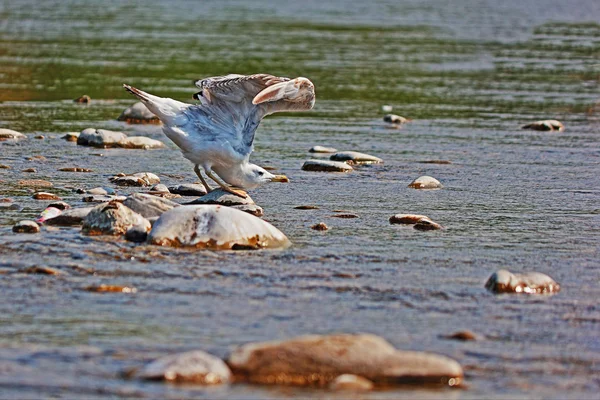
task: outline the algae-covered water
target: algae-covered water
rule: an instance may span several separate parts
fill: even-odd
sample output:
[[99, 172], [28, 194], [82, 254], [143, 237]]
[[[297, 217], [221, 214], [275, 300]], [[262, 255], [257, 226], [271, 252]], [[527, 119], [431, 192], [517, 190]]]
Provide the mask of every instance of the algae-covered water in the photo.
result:
[[[595, 0], [444, 1], [301, 2], [233, 1], [107, 2], [49, 0], [0, 3], [0, 127], [24, 132], [28, 140], [0, 142], [0, 163], [12, 168], [0, 170], [0, 195], [12, 198], [18, 207], [0, 209], [0, 397], [7, 398], [68, 397], [229, 398], [348, 397], [321, 390], [238, 385], [214, 388], [169, 385], [124, 379], [122, 372], [165, 354], [199, 348], [223, 357], [235, 346], [246, 342], [287, 338], [305, 333], [368, 332], [383, 336], [398, 348], [438, 352], [458, 360], [465, 369], [467, 388], [450, 390], [410, 387], [361, 394], [361, 398], [597, 398], [600, 387], [600, 238], [600, 3]], [[110, 185], [108, 178], [116, 173], [153, 172], [168, 186], [196, 180], [191, 166], [156, 126], [119, 123], [115, 118], [134, 101], [120, 86], [125, 82], [155, 94], [191, 102], [192, 80], [213, 75], [260, 73], [308, 77], [316, 84], [317, 102], [313, 112], [268, 117], [258, 130], [253, 160], [290, 176], [290, 184], [274, 184], [251, 191], [252, 198], [266, 210], [264, 218], [283, 231], [295, 245], [283, 251], [223, 252], [176, 250], [135, 244], [111, 238], [84, 238], [76, 228], [44, 229], [37, 235], [12, 234], [14, 222], [37, 216], [48, 202], [31, 200], [32, 190], [17, 184], [23, 179], [45, 179], [55, 184], [50, 190], [74, 206], [84, 206], [74, 189]], [[499, 269], [546, 272], [562, 285], [556, 296], [492, 295], [482, 287], [490, 274]], [[309, 147], [319, 144], [376, 155], [386, 162], [342, 175], [301, 171]], [[92, 149], [59, 139], [64, 133], [90, 127], [138, 133], [166, 142], [166, 150]], [[424, 213], [447, 228], [433, 233], [388, 224], [388, 218], [395, 213]], [[567, 128], [561, 133], [520, 130], [522, 124], [546, 118], [560, 119]], [[395, 113], [415, 120], [399, 129], [389, 129], [383, 122], [382, 105], [392, 105]], [[418, 191], [406, 186], [420, 175], [432, 175], [445, 185], [442, 190]], [[85, 288], [102, 283], [135, 286], [137, 293], [92, 293]], [[441, 337], [463, 329], [474, 331], [481, 340], [458, 343]], [[63, 272], [54, 276], [23, 273], [29, 266], [49, 266]], [[336, 209], [358, 214], [358, 219], [331, 218]], [[92, 173], [58, 172], [59, 167], [92, 168]], [[85, 93], [93, 98], [89, 106], [71, 102]], [[332, 229], [316, 233], [309, 226], [323, 221]], [[297, 205], [318, 205], [319, 210], [297, 210]], [[447, 160], [450, 164], [422, 163], [431, 160]]]

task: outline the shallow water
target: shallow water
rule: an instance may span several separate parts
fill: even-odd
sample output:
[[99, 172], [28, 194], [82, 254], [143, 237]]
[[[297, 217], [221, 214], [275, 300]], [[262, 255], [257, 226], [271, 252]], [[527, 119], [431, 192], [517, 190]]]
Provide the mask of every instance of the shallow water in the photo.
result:
[[[18, 210], [0, 209], [0, 386], [3, 397], [183, 397], [214, 398], [347, 397], [323, 391], [238, 385], [218, 389], [123, 380], [122, 372], [164, 354], [199, 348], [223, 357], [238, 343], [289, 337], [306, 333], [369, 332], [381, 335], [399, 348], [434, 351], [457, 359], [466, 370], [466, 390], [435, 390], [408, 387], [365, 394], [362, 398], [593, 398], [600, 388], [599, 306], [600, 160], [599, 132], [600, 4], [596, 1], [417, 1], [400, 2], [286, 2], [273, 6], [266, 2], [146, 2], [131, 6], [118, 2], [24, 1], [0, 4], [0, 126], [24, 132], [30, 139], [16, 143], [0, 142], [0, 162], [13, 168], [0, 170], [0, 192], [20, 205]], [[156, 126], [127, 125], [114, 120], [133, 100], [120, 86], [125, 82], [157, 94], [191, 102], [192, 79], [232, 72], [308, 76], [317, 86], [317, 103], [313, 112], [268, 117], [259, 128], [253, 161], [289, 175], [291, 184], [273, 184], [250, 192], [269, 220], [295, 243], [284, 251], [230, 252], [188, 251], [136, 245], [116, 239], [83, 237], [76, 228], [46, 229], [39, 235], [15, 235], [10, 230], [15, 221], [36, 216], [48, 202], [31, 200], [31, 191], [16, 184], [21, 179], [47, 179], [54, 183], [52, 190], [73, 206], [83, 206], [73, 187], [107, 186], [113, 173], [155, 172], [166, 185], [195, 181], [192, 167]], [[489, 274], [500, 268], [547, 273], [561, 283], [562, 291], [556, 296], [493, 296], [482, 287]], [[60, 135], [89, 127], [137, 132], [167, 142], [168, 149], [147, 151], [85, 148], [60, 140]], [[366, 152], [383, 158], [386, 164], [360, 168], [348, 175], [301, 172], [308, 148], [318, 144]], [[394, 213], [424, 213], [447, 229], [429, 233], [387, 223]], [[522, 123], [553, 117], [566, 123], [564, 133], [523, 131]], [[382, 104], [394, 105], [394, 112], [416, 120], [400, 129], [388, 129], [382, 121]], [[406, 188], [410, 181], [422, 175], [433, 175], [445, 185], [442, 190], [420, 191]], [[90, 293], [84, 288], [101, 283], [135, 286], [136, 294]], [[461, 329], [470, 329], [486, 339], [463, 343], [440, 338]], [[35, 265], [51, 266], [64, 272], [57, 276], [24, 274], [23, 269]], [[332, 219], [335, 209], [358, 213], [360, 219]], [[93, 98], [91, 105], [76, 105], [70, 100], [86, 93]], [[67, 166], [92, 168], [92, 173], [57, 172]], [[322, 221], [332, 228], [323, 234], [308, 227]], [[318, 204], [319, 210], [296, 210], [295, 205]], [[425, 164], [426, 160], [450, 160], [451, 164]], [[28, 161], [34, 155], [44, 155], [47, 161]], [[37, 173], [18, 172], [35, 166]]]

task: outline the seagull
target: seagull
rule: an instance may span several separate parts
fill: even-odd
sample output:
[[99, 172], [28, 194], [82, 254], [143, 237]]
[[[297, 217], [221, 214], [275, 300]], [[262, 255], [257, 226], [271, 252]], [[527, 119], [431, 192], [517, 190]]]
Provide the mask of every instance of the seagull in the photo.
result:
[[315, 101], [315, 91], [313, 83], [309, 79], [302, 77], [292, 79], [265, 74], [243, 75], [231, 74], [194, 81], [200, 91], [192, 96], [201, 104], [188, 104], [169, 98], [162, 98], [124, 84], [123, 87], [142, 101], [164, 124], [163, 131], [181, 150], [184, 156], [194, 164], [194, 170], [208, 192], [213, 191], [204, 178], [201, 170], [227, 192], [246, 198], [247, 194], [244, 189], [252, 189], [268, 182], [288, 182], [287, 176], [275, 175], [248, 161], [253, 149], [255, 132], [263, 117], [280, 111], [300, 111], [313, 109]]

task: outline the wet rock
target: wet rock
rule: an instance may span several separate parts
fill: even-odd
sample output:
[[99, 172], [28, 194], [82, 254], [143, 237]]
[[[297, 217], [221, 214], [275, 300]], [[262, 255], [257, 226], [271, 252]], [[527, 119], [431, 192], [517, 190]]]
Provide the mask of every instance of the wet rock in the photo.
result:
[[520, 274], [514, 274], [504, 269], [498, 271], [491, 275], [485, 285], [487, 289], [495, 293], [516, 293], [539, 294], [548, 294], [560, 292], [560, 285], [547, 275], [536, 272], [531, 272]]
[[319, 160], [307, 160], [302, 166], [302, 170], [308, 171], [329, 172], [350, 172], [354, 169], [346, 163], [333, 161]]
[[35, 173], [36, 171], [36, 169], [34, 168], [25, 168], [27, 169], [23, 169], [22, 172], [29, 173]]
[[62, 211], [66, 210], [71, 208], [71, 206], [67, 203], [63, 201], [56, 201], [49, 204], [48, 203], [48, 207], [53, 207], [58, 209]]
[[414, 224], [418, 223], [421, 219], [426, 219], [430, 220], [427, 216], [423, 215], [407, 214], [397, 214], [389, 218], [389, 223], [392, 224]]
[[231, 372], [228, 366], [219, 358], [199, 350], [161, 357], [147, 365], [135, 373], [135, 378], [150, 380], [162, 380], [180, 382], [186, 382], [207, 385], [222, 384], [230, 382], [231, 378]]
[[13, 169], [8, 165], [0, 164], [0, 169]]
[[203, 185], [199, 184], [180, 184], [182, 185], [172, 186], [167, 189], [174, 194], [178, 194], [182, 196], [203, 196], [207, 194], [206, 190]]
[[477, 340], [477, 335], [476, 335], [472, 332], [468, 330], [463, 330], [465, 331], [459, 331], [454, 333], [450, 335], [444, 336], [444, 338], [452, 340], [467, 341], [473, 341]]
[[363, 377], [351, 374], [342, 374], [334, 379], [330, 384], [328, 389], [339, 391], [368, 391], [372, 389], [374, 385], [371, 381]]
[[36, 161], [43, 162], [47, 161], [47, 158], [42, 155], [35, 155], [28, 158], [26, 159], [29, 161]]
[[99, 203], [104, 203], [112, 201], [124, 202], [124, 201], [128, 198], [124, 196], [104, 195], [87, 195], [82, 197], [82, 201], [84, 202]]
[[40, 228], [38, 224], [36, 222], [28, 220], [24, 220], [18, 222], [13, 226], [12, 231], [16, 233], [36, 233], [40, 232]]
[[87, 128], [81, 132], [77, 140], [78, 145], [102, 148], [119, 147], [119, 143], [124, 141], [128, 138], [123, 132], [119, 132], [101, 129]]
[[341, 375], [348, 374], [357, 375], [370, 380], [376, 385], [386, 385], [408, 383], [428, 383], [455, 386], [463, 380], [463, 370], [457, 362], [447, 357], [430, 353], [397, 350], [383, 338], [368, 334], [336, 334], [332, 335], [309, 335], [297, 337], [289, 340], [247, 344], [234, 350], [227, 360], [236, 380], [265, 384], [310, 385], [327, 385]]
[[321, 222], [322, 223], [318, 223], [312, 226], [311, 225], [311, 229], [318, 231], [325, 231], [329, 229], [327, 225], [325, 223]]
[[[147, 240], [148, 232], [144, 225], [137, 225], [128, 229], [125, 234], [125, 239], [130, 242], [139, 243], [145, 242]], [[156, 216], [152, 218], [157, 218]], [[151, 221], [151, 226], [153, 225]]]
[[78, 139], [80, 135], [80, 132], [69, 132], [63, 136], [62, 139], [63, 139], [70, 142], [77, 142]]
[[85, 193], [95, 195], [114, 195], [116, 194], [115, 190], [111, 188], [98, 187], [87, 190]]
[[244, 204], [242, 205], [232, 206], [230, 207], [247, 213], [248, 213], [257, 217], [262, 217], [264, 214], [264, 210], [259, 206], [255, 204]]
[[318, 206], [310, 205], [300, 205], [302, 206], [298, 206], [294, 207], [294, 209], [305, 210], [315, 210], [320, 208]]
[[408, 186], [409, 188], [420, 189], [438, 189], [443, 187], [441, 183], [436, 179], [432, 177], [428, 176], [422, 176], [412, 181]]
[[433, 221], [428, 218], [426, 218], [419, 220], [413, 227], [414, 229], [423, 231], [438, 230], [443, 229], [443, 227], [439, 224]]
[[166, 199], [151, 195], [142, 193], [134, 193], [125, 200], [123, 204], [135, 212], [141, 215], [145, 218], [157, 217], [161, 215], [165, 212], [172, 209], [172, 208], [180, 206], [179, 204]]
[[92, 101], [91, 100], [90, 96], [86, 95], [83, 95], [73, 100], [75, 103], [88, 104]]
[[34, 187], [52, 187], [53, 185], [51, 182], [43, 180], [37, 180], [33, 179], [35, 180], [22, 180], [17, 183], [21, 186]]
[[58, 269], [44, 266], [33, 266], [25, 268], [21, 271], [28, 274], [56, 275], [60, 275], [64, 274], [64, 272]]
[[126, 122], [132, 124], [159, 124], [160, 122], [159, 118], [155, 115], [141, 102], [137, 102], [123, 111], [121, 115], [117, 119], [117, 120]]
[[119, 147], [133, 149], [146, 149], [144, 150], [160, 148], [166, 147], [163, 142], [146, 137], [140, 136], [135, 136], [133, 137], [129, 137], [123, 141], [119, 143]]
[[359, 218], [359, 216], [355, 214], [347, 213], [341, 213], [343, 214], [339, 214], [331, 215], [331, 217], [338, 218], [346, 219], [350, 219]]
[[69, 209], [64, 211], [60, 214], [51, 218], [45, 219], [45, 224], [49, 225], [58, 226], [71, 226], [82, 225], [84, 220], [94, 207], [86, 207], [84, 208], [79, 208]]
[[82, 234], [93, 236], [98, 235], [123, 235], [130, 228], [137, 225], [143, 225], [148, 232], [151, 227], [150, 223], [143, 217], [126, 206], [116, 201], [101, 204], [93, 208], [83, 221]]
[[101, 285], [91, 285], [85, 288], [86, 291], [101, 293], [111, 292], [114, 293], [135, 293], [138, 291], [135, 287], [115, 285], [99, 284]]
[[272, 248], [287, 247], [290, 243], [286, 236], [272, 225], [250, 214], [232, 208], [215, 205], [198, 205], [194, 206], [181, 206], [166, 212], [156, 221], [149, 235], [148, 241], [153, 244], [178, 247], [185, 246], [218, 250]]
[[337, 149], [329, 147], [320, 146], [316, 145], [318, 146], [314, 146], [308, 150], [310, 151], [308, 152], [315, 153], [336, 153], [337, 151]]
[[560, 121], [554, 120], [540, 120], [520, 127], [523, 129], [527, 129], [541, 131], [564, 131], [564, 125]]
[[116, 184], [122, 186], [149, 186], [160, 183], [160, 178], [156, 175], [152, 173], [148, 172], [142, 172], [129, 175], [122, 176], [118, 175], [109, 179]]
[[383, 121], [392, 124], [402, 124], [408, 122], [412, 121], [411, 120], [401, 116], [394, 114], [388, 114], [384, 116]]
[[33, 137], [35, 138], [33, 139], [45, 139], [45, 136], [43, 135], [37, 135]]
[[49, 219], [55, 218], [56, 217], [61, 214], [62, 214], [62, 210], [59, 209], [55, 207], [47, 207], [46, 209], [42, 211], [40, 215], [35, 219], [35, 222], [39, 224], [44, 223]]
[[36, 192], [32, 197], [33, 199], [38, 200], [60, 200], [62, 199], [58, 196], [52, 193], [44, 192]]
[[330, 160], [335, 161], [345, 162], [349, 164], [374, 164], [383, 163], [383, 160], [377, 157], [362, 153], [353, 151], [346, 151], [333, 154], [330, 158]]
[[57, 171], [66, 172], [84, 172], [86, 173], [93, 172], [93, 170], [87, 168], [75, 167], [64, 167], [66, 168], [61, 168]]
[[215, 189], [209, 193], [187, 204], [193, 205], [194, 204], [211, 204], [227, 206], [249, 205], [253, 205], [255, 204], [251, 197], [249, 196], [245, 198], [232, 194], [221, 189]]
[[19, 132], [10, 129], [0, 128], [0, 141], [9, 140], [16, 140], [25, 139], [28, 137], [27, 136]]
[[150, 190], [151, 192], [164, 193], [170, 193], [170, 192], [167, 186], [163, 184], [157, 184], [153, 186], [152, 186]]

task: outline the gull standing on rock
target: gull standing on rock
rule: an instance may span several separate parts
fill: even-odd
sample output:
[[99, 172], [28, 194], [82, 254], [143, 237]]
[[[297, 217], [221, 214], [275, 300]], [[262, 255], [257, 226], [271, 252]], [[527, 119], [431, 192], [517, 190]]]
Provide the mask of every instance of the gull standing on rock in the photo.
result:
[[248, 161], [252, 152], [255, 132], [263, 117], [276, 112], [311, 110], [315, 102], [315, 92], [313, 83], [306, 78], [300, 77], [292, 79], [265, 74], [245, 75], [230, 74], [225, 76], [212, 77], [196, 81], [195, 85], [201, 90], [192, 97], [201, 103], [197, 105], [184, 103], [168, 98], [157, 97], [125, 84], [124, 88], [137, 97], [164, 123], [163, 131], [181, 150], [184, 156], [195, 165], [194, 170], [208, 191], [212, 190], [204, 178], [200, 168], [224, 190], [245, 198], [247, 194], [243, 189], [251, 189], [268, 182], [288, 182], [287, 176], [275, 175]]

